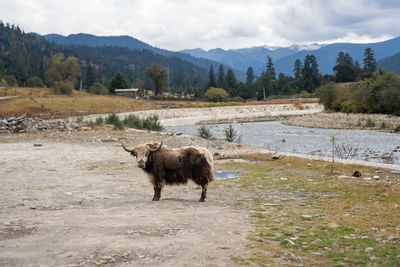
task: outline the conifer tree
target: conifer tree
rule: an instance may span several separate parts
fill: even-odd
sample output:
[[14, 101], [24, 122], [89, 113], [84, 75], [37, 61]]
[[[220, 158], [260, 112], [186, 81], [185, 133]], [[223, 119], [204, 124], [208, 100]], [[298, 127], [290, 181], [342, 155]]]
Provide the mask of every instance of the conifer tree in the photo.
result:
[[293, 71], [296, 79], [300, 78], [302, 73], [302, 62], [298, 59], [297, 58], [294, 64], [294, 69]]
[[222, 64], [219, 66], [218, 73], [217, 82], [217, 86], [220, 88], [224, 88], [226, 87], [225, 78], [224, 66]]
[[85, 80], [85, 88], [89, 89], [92, 85], [94, 85], [97, 79], [96, 80], [96, 75], [91, 65], [89, 64], [86, 71]]
[[273, 66], [272, 59], [268, 54], [267, 58], [267, 62], [266, 73], [272, 80], [275, 80], [276, 78], [276, 72], [274, 67]]
[[213, 65], [210, 65], [209, 74], [209, 79], [208, 88], [212, 87], [216, 87], [217, 86], [216, 83], [215, 75], [213, 67]]
[[249, 65], [247, 72], [247, 76], [246, 83], [249, 84], [253, 83], [253, 81], [255, 78], [253, 68], [250, 66]]
[[364, 53], [363, 66], [364, 64], [363, 70], [367, 75], [368, 76], [377, 70], [377, 65], [373, 50], [371, 48], [367, 47], [366, 49], [365, 47]]
[[124, 89], [128, 88], [128, 85], [125, 79], [120, 72], [117, 72], [112, 79], [110, 85], [110, 89], [111, 93], [114, 93], [115, 91], [115, 89]]

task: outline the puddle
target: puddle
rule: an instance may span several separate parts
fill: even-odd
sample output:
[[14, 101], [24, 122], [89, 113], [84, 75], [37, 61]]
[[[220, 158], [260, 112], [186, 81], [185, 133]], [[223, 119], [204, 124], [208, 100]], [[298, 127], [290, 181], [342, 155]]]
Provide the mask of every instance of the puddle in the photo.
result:
[[234, 178], [238, 178], [238, 172], [230, 171], [221, 171], [219, 172], [215, 172], [214, 175], [215, 179], [225, 179]]

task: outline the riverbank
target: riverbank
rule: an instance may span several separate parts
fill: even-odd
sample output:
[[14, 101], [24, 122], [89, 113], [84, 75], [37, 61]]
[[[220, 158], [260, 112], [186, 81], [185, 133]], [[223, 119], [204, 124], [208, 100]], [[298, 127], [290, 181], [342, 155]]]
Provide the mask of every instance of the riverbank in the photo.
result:
[[[217, 140], [208, 140], [193, 136], [171, 136], [171, 134], [130, 129], [116, 131], [105, 125], [86, 131], [42, 132], [38, 134], [0, 134], [0, 164], [2, 215], [0, 222], [0, 261], [4, 265], [77, 266], [110, 265], [115, 266], [180, 266], [184, 263], [192, 263], [196, 266], [251, 266], [268, 265], [277, 266], [314, 265], [318, 266], [349, 265], [355, 262], [361, 265], [397, 265], [400, 261], [397, 256], [399, 248], [399, 176], [383, 168], [335, 163], [333, 171], [330, 162], [319, 160], [308, 160], [286, 155], [274, 160], [268, 150]], [[238, 179], [217, 180], [209, 186], [207, 202], [198, 203], [200, 192], [197, 185], [165, 186], [160, 202], [151, 202], [153, 190], [146, 176], [131, 157], [120, 147], [119, 140], [129, 147], [139, 144], [162, 140], [170, 147], [197, 145], [206, 146], [214, 156], [215, 171], [235, 171]], [[350, 177], [355, 169], [363, 173], [361, 178]]]
[[[303, 103], [301, 104], [279, 104], [257, 105], [231, 106], [200, 108], [162, 109], [164, 110], [147, 110], [134, 112], [118, 113], [117, 115], [122, 119], [130, 115], [135, 115], [141, 118], [157, 116], [164, 127], [173, 126], [191, 125], [202, 124], [230, 122], [265, 120], [271, 120], [286, 116], [293, 116], [315, 114], [323, 111], [323, 106], [317, 103]], [[104, 117], [108, 114], [102, 114], [98, 115], [91, 115], [83, 117], [85, 121], [92, 121], [99, 117]]]
[[288, 118], [282, 122], [288, 125], [295, 126], [313, 128], [336, 129], [364, 129], [373, 130], [390, 131], [394, 131], [395, 128], [400, 126], [400, 117], [390, 115], [378, 114], [357, 114], [335, 113], [319, 113], [317, 114], [310, 114], [294, 117], [296, 118]]

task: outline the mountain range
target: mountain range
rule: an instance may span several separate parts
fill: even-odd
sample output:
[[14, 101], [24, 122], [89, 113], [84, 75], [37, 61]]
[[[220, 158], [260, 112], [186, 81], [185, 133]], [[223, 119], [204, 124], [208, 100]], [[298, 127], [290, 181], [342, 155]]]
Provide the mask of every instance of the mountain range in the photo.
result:
[[[118, 47], [123, 47], [133, 49], [149, 50], [158, 54], [169, 57], [176, 57], [182, 60], [184, 60], [207, 70], [213, 65], [214, 69], [218, 68], [220, 64], [224, 64], [211, 59], [195, 57], [192, 56], [187, 53], [176, 52], [163, 49], [152, 46], [135, 38], [128, 36], [98, 36], [82, 33], [77, 34], [73, 34], [66, 36], [55, 34], [42, 35], [46, 39], [61, 45], [85, 45], [91, 47], [113, 46]], [[239, 70], [234, 67], [225, 65], [225, 69], [232, 68], [236, 76], [240, 80], [246, 80], [245, 72]]]
[[[271, 56], [277, 73], [283, 72], [287, 75], [293, 75], [294, 62], [299, 58], [302, 62], [308, 54], [312, 54], [316, 56], [319, 67], [319, 71], [323, 74], [333, 74], [333, 70], [339, 51], [347, 52], [362, 65], [364, 51], [366, 47], [370, 47], [374, 51], [376, 60], [380, 60], [392, 56], [400, 52], [400, 37], [381, 42], [364, 44], [348, 43], [294, 45], [286, 47], [273, 46], [262, 46], [247, 48], [225, 50], [220, 48], [212, 49], [207, 51], [200, 48], [194, 49], [188, 49], [175, 52], [155, 47], [129, 36], [98, 36], [80, 33], [67, 36], [63, 36], [58, 34], [49, 34], [43, 36], [48, 40], [63, 45], [84, 45], [93, 47], [104, 46], [115, 46], [124, 47], [132, 49], [141, 49], [150, 50], [161, 55], [177, 57], [183, 60], [188, 61], [202, 68], [207, 69], [212, 65], [216, 71], [220, 63], [223, 64], [226, 70], [231, 67], [236, 75], [238, 80], [245, 80], [245, 74], [249, 66], [252, 67], [256, 75], [260, 75], [265, 69], [267, 55]], [[389, 65], [387, 69], [386, 66], [384, 62], [380, 65], [385, 69], [391, 70]]]
[[376, 60], [380, 60], [400, 52], [400, 36], [393, 39], [381, 42], [365, 44], [345, 43], [338, 43], [321, 45], [317, 44], [313, 44], [306, 46], [295, 45], [287, 47], [275, 47], [263, 46], [248, 48], [224, 50], [219, 48], [206, 51], [199, 48], [195, 49], [189, 49], [180, 51], [180, 52], [189, 54], [195, 57], [215, 60], [245, 72], [250, 65], [258, 76], [265, 69], [266, 65], [266, 59], [267, 55], [271, 56], [277, 73], [283, 72], [287, 75], [293, 75], [294, 62], [299, 58], [302, 62], [308, 54], [312, 54], [316, 56], [319, 65], [319, 69], [322, 74], [333, 74], [333, 70], [339, 51], [347, 52], [352, 56], [353, 60], [357, 60], [362, 65], [364, 51], [366, 47], [370, 47], [374, 51]]

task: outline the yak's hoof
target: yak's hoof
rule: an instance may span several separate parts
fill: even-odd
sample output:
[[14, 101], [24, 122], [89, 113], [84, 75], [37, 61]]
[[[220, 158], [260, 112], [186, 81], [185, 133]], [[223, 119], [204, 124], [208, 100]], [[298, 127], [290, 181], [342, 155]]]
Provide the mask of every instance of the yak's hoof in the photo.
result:
[[154, 198], [153, 197], [152, 201], [159, 201], [159, 197], [158, 199]]
[[198, 201], [201, 202], [205, 202], [205, 198], [202, 198]]

